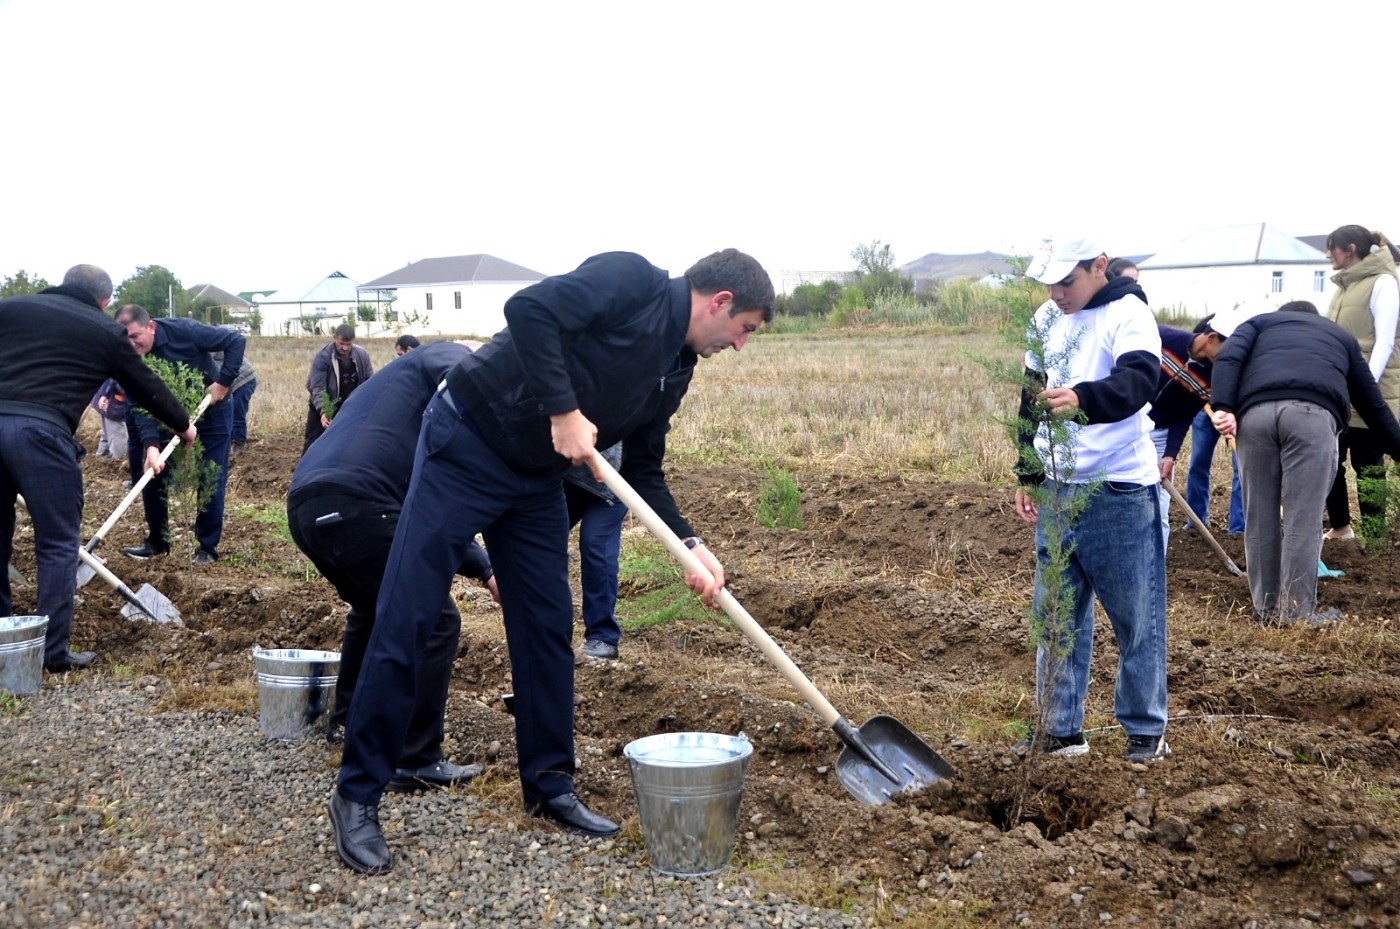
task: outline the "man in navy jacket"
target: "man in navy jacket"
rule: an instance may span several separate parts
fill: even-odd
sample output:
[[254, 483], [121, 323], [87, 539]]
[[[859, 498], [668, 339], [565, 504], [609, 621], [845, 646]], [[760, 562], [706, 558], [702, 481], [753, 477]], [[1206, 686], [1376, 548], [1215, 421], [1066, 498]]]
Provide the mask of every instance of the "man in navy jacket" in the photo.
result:
[[392, 861], [376, 817], [380, 795], [394, 774], [413, 704], [414, 682], [422, 648], [472, 539], [482, 531], [499, 583], [514, 685], [514, 719], [523, 798], [527, 810], [573, 831], [595, 836], [616, 835], [618, 824], [588, 809], [574, 792], [572, 602], [568, 576], [568, 519], [560, 480], [570, 465], [592, 461], [593, 450], [624, 442], [623, 474], [695, 553], [711, 576], [689, 575], [686, 583], [710, 603], [725, 581], [722, 567], [680, 514], [662, 473], [666, 433], [699, 358], [742, 347], [750, 334], [771, 318], [775, 294], [769, 276], [753, 258], [730, 248], [704, 258], [676, 280], [635, 254], [610, 253], [589, 258], [575, 271], [546, 279], [515, 294], [505, 305], [507, 328], [454, 367], [425, 411], [414, 467], [380, 594], [377, 612], [397, 618], [375, 626], [348, 721], [342, 767], [329, 807], [339, 855], [353, 870], [378, 874], [389, 870]]
[[[437, 341], [395, 361], [354, 392], [337, 415], [336, 425], [307, 449], [294, 472], [287, 501], [288, 523], [294, 541], [349, 605], [328, 741], [341, 742], [364, 655], [377, 618], [376, 603], [402, 505], [408, 490], [422, 414], [449, 369], [471, 351], [465, 344]], [[388, 786], [394, 790], [449, 786], [471, 780], [482, 768], [452, 764], [442, 757], [445, 708], [460, 635], [461, 617], [449, 593], [424, 648], [412, 714], [399, 764]], [[489, 559], [479, 545], [471, 544], [459, 573], [479, 579], [499, 599]]]
[[[37, 612], [48, 617], [43, 666], [52, 672], [89, 667], [97, 656], [92, 652], [69, 652], [83, 500], [82, 476], [79, 462], [85, 450], [72, 439], [80, 417], [95, 392], [108, 378], [121, 382], [135, 399], [191, 443], [197, 434], [175, 396], [132, 350], [122, 330], [102, 313], [113, 293], [109, 275], [93, 265], [77, 265], [66, 273], [63, 284], [35, 294], [0, 300], [0, 372], [0, 511], [0, 563], [8, 564], [12, 549], [16, 496], [23, 494], [34, 526], [38, 593]], [[12, 606], [8, 572], [0, 576], [0, 615], [10, 616]]]
[[[214, 474], [201, 470], [201, 483], [212, 481], [206, 502], [201, 506], [194, 522], [198, 548], [192, 559], [195, 564], [211, 564], [218, 559], [218, 544], [221, 539], [232, 423], [232, 405], [225, 401], [242, 365], [246, 341], [242, 334], [189, 319], [177, 318], [152, 319], [146, 308], [130, 303], [118, 309], [114, 320], [124, 328], [137, 353], [192, 367], [200, 373], [212, 402], [199, 423], [203, 463], [213, 462], [218, 471]], [[171, 543], [166, 492], [167, 476], [161, 472], [141, 492], [149, 534], [141, 546], [122, 548], [123, 553], [139, 560], [169, 553]], [[130, 443], [133, 481], [146, 469], [154, 467], [166, 437], [150, 417], [137, 412], [129, 425], [136, 426]], [[222, 362], [216, 362], [212, 354], [222, 352]], [[144, 448], [144, 463], [139, 456]]]

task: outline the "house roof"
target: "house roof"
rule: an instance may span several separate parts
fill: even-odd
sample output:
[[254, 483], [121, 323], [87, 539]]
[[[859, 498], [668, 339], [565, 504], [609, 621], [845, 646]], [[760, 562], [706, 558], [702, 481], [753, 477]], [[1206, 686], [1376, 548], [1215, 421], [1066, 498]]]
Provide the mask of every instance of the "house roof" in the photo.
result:
[[248, 300], [225, 291], [212, 284], [202, 284], [187, 288], [187, 292], [193, 300], [202, 300], [211, 301], [214, 305], [236, 308], [247, 308], [251, 306]]
[[340, 272], [336, 271], [314, 282], [280, 289], [258, 300], [259, 303], [358, 303], [357, 283]]
[[1266, 223], [1252, 223], [1205, 228], [1158, 252], [1139, 264], [1143, 270], [1257, 264], [1329, 264], [1328, 259], [1321, 251]]
[[361, 289], [368, 289], [458, 283], [529, 282], [543, 280], [545, 275], [487, 254], [430, 258], [411, 263], [402, 268], [361, 285]]

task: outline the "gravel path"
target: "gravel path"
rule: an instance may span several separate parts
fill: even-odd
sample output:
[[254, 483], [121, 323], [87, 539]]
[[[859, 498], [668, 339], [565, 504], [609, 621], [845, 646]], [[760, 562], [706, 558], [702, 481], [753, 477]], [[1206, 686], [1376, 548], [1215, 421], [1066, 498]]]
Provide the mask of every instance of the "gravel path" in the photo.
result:
[[657, 874], [640, 861], [641, 849], [629, 840], [589, 841], [548, 828], [532, 828], [528, 819], [467, 793], [386, 794], [380, 817], [395, 856], [395, 869], [388, 877], [364, 878], [339, 865], [324, 806], [334, 777], [335, 754], [320, 742], [284, 745], [262, 738], [255, 717], [220, 712], [153, 712], [165, 684], [159, 677], [124, 681], [72, 675], [46, 679], [43, 689], [0, 712], [0, 850], [0, 927], [307, 927], [598, 926], [855, 927], [871, 925], [863, 918], [808, 907], [767, 894], [742, 874], [726, 873], [703, 880], [678, 880]]

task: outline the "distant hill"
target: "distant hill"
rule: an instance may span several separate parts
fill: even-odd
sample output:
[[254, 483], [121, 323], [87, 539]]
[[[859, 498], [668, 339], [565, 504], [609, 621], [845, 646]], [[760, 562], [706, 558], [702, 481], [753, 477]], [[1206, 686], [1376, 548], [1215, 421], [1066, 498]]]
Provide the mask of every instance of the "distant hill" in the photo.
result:
[[940, 279], [944, 280], [963, 277], [981, 278], [989, 274], [1011, 274], [1012, 268], [1008, 261], [1009, 256], [988, 251], [976, 254], [954, 255], [931, 253], [899, 267], [900, 273], [914, 280]]

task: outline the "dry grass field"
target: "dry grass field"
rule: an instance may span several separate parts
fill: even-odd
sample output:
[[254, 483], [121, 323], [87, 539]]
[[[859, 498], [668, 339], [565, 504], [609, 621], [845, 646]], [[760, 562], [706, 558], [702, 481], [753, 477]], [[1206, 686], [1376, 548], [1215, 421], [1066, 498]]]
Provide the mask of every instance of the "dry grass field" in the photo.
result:
[[[673, 425], [668, 449], [674, 460], [695, 463], [775, 464], [789, 468], [818, 467], [892, 473], [917, 470], [952, 480], [999, 480], [1009, 470], [1012, 455], [997, 417], [1014, 413], [1015, 389], [992, 381], [977, 357], [1018, 358], [1019, 352], [994, 334], [950, 334], [937, 330], [892, 330], [836, 331], [799, 335], [760, 334], [740, 353], [729, 352], [701, 363], [693, 387]], [[260, 377], [250, 425], [257, 435], [275, 436], [298, 431], [304, 421], [307, 397], [304, 384], [311, 357], [324, 340], [254, 337], [247, 349]], [[392, 339], [361, 340], [377, 368], [394, 359]]]

